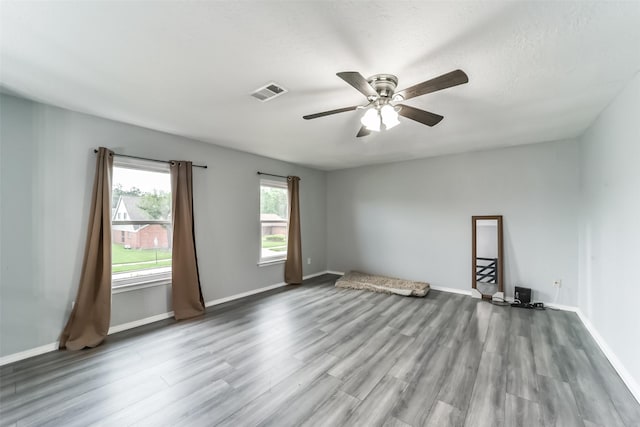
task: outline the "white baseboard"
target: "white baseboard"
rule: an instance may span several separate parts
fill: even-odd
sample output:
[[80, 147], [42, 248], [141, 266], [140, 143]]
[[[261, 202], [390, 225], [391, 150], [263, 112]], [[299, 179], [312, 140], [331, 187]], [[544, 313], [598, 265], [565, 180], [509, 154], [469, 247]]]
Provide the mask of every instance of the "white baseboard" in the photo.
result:
[[588, 318], [584, 315], [580, 309], [576, 309], [575, 311], [582, 322], [600, 348], [615, 370], [621, 378], [636, 400], [640, 403], [640, 386], [627, 370], [603, 338], [598, 332]]
[[[174, 313], [172, 310], [171, 312], [163, 313], [153, 316], [119, 325], [114, 326], [109, 329], [109, 334], [115, 333], [152, 323], [168, 318], [173, 317]], [[221, 298], [205, 302], [205, 307], [213, 306], [267, 291], [281, 287], [286, 286], [286, 283], [281, 282], [276, 284]], [[327, 273], [323, 271], [322, 272], [311, 274], [303, 277], [304, 280]]]
[[[260, 288], [237, 294], [205, 302], [205, 307], [208, 307], [217, 305], [238, 299], [257, 294], [282, 287], [288, 285], [284, 281], [276, 284]], [[327, 273], [327, 271], [320, 271], [322, 272], [314, 273], [309, 275], [303, 276], [303, 280], [305, 280], [322, 275]]]
[[576, 312], [576, 314], [579, 310], [578, 307], [559, 304], [546, 302], [544, 303], [545, 307], [559, 310], [563, 311]]
[[476, 289], [472, 288], [470, 292], [471, 297], [477, 299], [482, 299], [483, 296], [481, 292]]
[[472, 296], [472, 291], [470, 288], [469, 290], [454, 288], [445, 287], [437, 286], [430, 286], [430, 289], [438, 291], [441, 291], [451, 293], [459, 294], [463, 295]]
[[320, 272], [314, 273], [304, 276], [303, 275], [303, 280], [306, 280], [311, 278], [320, 276], [326, 274], [335, 274], [331, 272], [326, 270]]
[[288, 285], [283, 282], [275, 284], [264, 287], [233, 295], [205, 302], [205, 307], [208, 307], [217, 305], [238, 299], [253, 295], [264, 292], [281, 287]]
[[36, 356], [53, 351], [58, 350], [58, 340], [56, 342], [45, 345], [38, 347], [4, 356], [0, 358], [0, 366], [8, 364]]
[[108, 335], [114, 334], [126, 330], [131, 329], [151, 323], [152, 323], [172, 317], [173, 317], [174, 313], [172, 310], [171, 312], [167, 312], [141, 319], [110, 327], [108, 333]]
[[[8, 364], [50, 352], [58, 349], [58, 342], [54, 342], [46, 345], [16, 353], [0, 357], [0, 366]], [[173, 317], [174, 311], [163, 313], [145, 318], [110, 327], [108, 333], [109, 335], [126, 330], [131, 329]], [[205, 302], [205, 307], [213, 306], [252, 295], [264, 292], [281, 287], [286, 286], [286, 283], [282, 282], [276, 284], [233, 295], [211, 301]], [[303, 280], [329, 273], [328, 271], [323, 271], [304, 276]]]
[[331, 274], [343, 276], [346, 273], [344, 272], [335, 271], [331, 270], [328, 270], [324, 273], [329, 274]]

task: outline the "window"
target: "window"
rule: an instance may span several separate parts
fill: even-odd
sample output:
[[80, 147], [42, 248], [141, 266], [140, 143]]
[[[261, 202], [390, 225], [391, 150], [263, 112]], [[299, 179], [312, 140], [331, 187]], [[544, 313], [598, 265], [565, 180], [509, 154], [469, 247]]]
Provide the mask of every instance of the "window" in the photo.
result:
[[112, 286], [116, 288], [142, 284], [167, 283], [171, 276], [172, 254], [171, 189], [170, 177], [168, 165], [156, 163], [118, 159], [114, 162], [112, 192]]
[[266, 180], [260, 180], [260, 212], [261, 242], [260, 263], [267, 263], [277, 261], [285, 260], [287, 255], [288, 221], [288, 192], [286, 182]]

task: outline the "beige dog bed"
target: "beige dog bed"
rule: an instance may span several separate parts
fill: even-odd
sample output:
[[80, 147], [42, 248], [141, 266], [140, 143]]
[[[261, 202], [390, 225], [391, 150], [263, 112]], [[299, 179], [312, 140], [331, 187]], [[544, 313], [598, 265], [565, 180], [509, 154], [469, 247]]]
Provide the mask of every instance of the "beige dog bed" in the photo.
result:
[[376, 275], [371, 275], [353, 271], [347, 273], [336, 281], [335, 286], [337, 287], [363, 290], [407, 296], [415, 296], [424, 297], [428, 292], [430, 288], [429, 284], [425, 282], [418, 282], [399, 279]]

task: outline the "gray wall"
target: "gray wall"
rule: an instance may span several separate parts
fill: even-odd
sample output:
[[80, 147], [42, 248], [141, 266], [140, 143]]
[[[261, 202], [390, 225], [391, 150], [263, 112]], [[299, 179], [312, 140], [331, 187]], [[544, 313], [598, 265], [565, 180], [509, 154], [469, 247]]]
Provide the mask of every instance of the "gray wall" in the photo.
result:
[[434, 286], [471, 290], [471, 216], [476, 215], [504, 215], [505, 287], [507, 295], [513, 295], [513, 285], [518, 284], [534, 288], [534, 299], [550, 302], [555, 298], [553, 279], [562, 279], [563, 283], [557, 302], [576, 306], [578, 229], [577, 222], [579, 191], [578, 147], [576, 140], [538, 144], [337, 171], [329, 174], [327, 183], [328, 199], [328, 268], [337, 271], [358, 270], [429, 282]]
[[[75, 295], [81, 267], [95, 161], [94, 147], [105, 146], [122, 153], [162, 159], [184, 159], [209, 165], [209, 170], [194, 169], [194, 198], [196, 238], [204, 299], [208, 301], [283, 282], [283, 264], [258, 268], [259, 242], [259, 201], [258, 170], [284, 175], [293, 174], [301, 177], [301, 214], [304, 275], [326, 270], [326, 176], [324, 172], [219, 147], [172, 135], [69, 111], [1, 94], [0, 99], [1, 143], [0, 204], [0, 357], [55, 342], [65, 322]], [[113, 298], [112, 326], [170, 311], [167, 286], [117, 294]], [[306, 258], [312, 258], [312, 265], [307, 265]]]
[[491, 220], [495, 225], [485, 225], [477, 224], [476, 229], [476, 257], [493, 258], [498, 257], [498, 233], [497, 220]]
[[640, 393], [640, 310], [637, 303], [640, 298], [640, 277], [638, 270], [640, 261], [640, 75], [636, 75], [632, 82], [601, 115], [581, 139], [581, 158], [583, 190], [582, 220], [580, 230], [581, 249], [580, 260], [580, 277], [581, 287], [579, 307], [628, 371], [635, 381], [636, 393]]

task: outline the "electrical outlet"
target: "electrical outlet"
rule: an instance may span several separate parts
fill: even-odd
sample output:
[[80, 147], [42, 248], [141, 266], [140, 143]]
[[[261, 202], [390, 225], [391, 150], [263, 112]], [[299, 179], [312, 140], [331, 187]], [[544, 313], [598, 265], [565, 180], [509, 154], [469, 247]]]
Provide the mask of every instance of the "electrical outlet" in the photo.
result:
[[562, 284], [562, 283], [561, 279], [557, 279], [553, 281], [553, 286], [556, 288], [560, 288]]
[[311, 258], [307, 258], [307, 264], [310, 265], [311, 263]]

